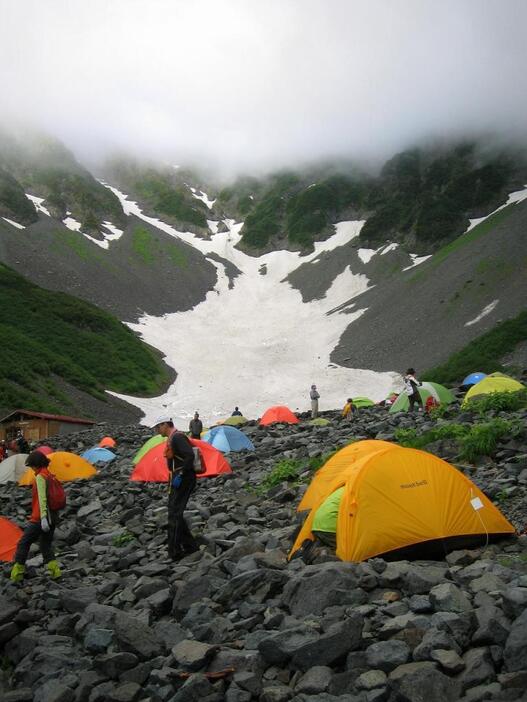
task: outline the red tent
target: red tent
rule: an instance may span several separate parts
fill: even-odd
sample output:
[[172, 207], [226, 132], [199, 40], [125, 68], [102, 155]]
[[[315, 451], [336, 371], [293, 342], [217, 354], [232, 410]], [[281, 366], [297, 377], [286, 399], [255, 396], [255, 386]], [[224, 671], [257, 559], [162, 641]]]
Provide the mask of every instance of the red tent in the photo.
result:
[[[149, 450], [136, 465], [130, 477], [131, 481], [156, 482], [167, 482], [169, 477], [164, 451], [166, 442], [162, 442]], [[228, 473], [232, 473], [232, 468], [226, 460], [221, 452], [206, 442], [195, 439], [189, 439], [193, 446], [196, 446], [200, 449], [206, 469], [204, 473], [197, 475], [198, 478], [211, 477], [221, 474]]]
[[39, 451], [45, 455], [48, 455], [54, 451], [51, 447], [44, 445], [36, 448], [37, 451]]
[[295, 416], [291, 410], [285, 406], [273, 406], [266, 410], [259, 423], [261, 425], [268, 425], [274, 423], [285, 423], [294, 424], [299, 423], [299, 419]]
[[9, 562], [13, 560], [17, 544], [23, 532], [20, 528], [4, 517], [0, 517], [0, 561], [4, 561]]

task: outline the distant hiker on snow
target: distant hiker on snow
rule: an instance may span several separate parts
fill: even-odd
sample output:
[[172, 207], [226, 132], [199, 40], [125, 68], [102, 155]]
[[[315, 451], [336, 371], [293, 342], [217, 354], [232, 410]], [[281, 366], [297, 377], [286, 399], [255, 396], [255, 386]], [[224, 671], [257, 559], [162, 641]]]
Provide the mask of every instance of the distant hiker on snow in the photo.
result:
[[159, 434], [167, 438], [165, 453], [169, 474], [168, 522], [167, 526], [168, 542], [168, 555], [174, 560], [178, 560], [198, 550], [198, 545], [191, 532], [183, 516], [188, 501], [196, 485], [196, 477], [194, 469], [194, 453], [189, 440], [182, 432], [177, 431], [171, 418], [167, 416], [161, 416], [156, 421], [154, 427]]
[[192, 438], [196, 439], [200, 439], [203, 429], [203, 425], [199, 417], [199, 413], [196, 411], [193, 418], [189, 424], [189, 431]]
[[25, 565], [29, 552], [32, 543], [38, 540], [43, 559], [51, 577], [55, 579], [61, 577], [61, 571], [55, 556], [52, 544], [58, 513], [50, 509], [49, 490], [49, 481], [52, 477], [47, 469], [50, 462], [46, 455], [37, 450], [29, 454], [26, 460], [26, 466], [32, 468], [35, 474], [35, 480], [32, 486], [32, 510], [30, 520], [23, 533], [18, 543], [10, 576], [12, 582], [17, 583], [23, 580], [25, 572]]
[[243, 416], [238, 406], [236, 406], [233, 411], [231, 416]]
[[311, 411], [311, 415], [312, 419], [316, 418], [318, 414], [318, 401], [320, 397], [319, 393], [318, 393], [316, 385], [312, 384], [310, 389]]
[[415, 371], [413, 368], [409, 368], [403, 378], [405, 388], [404, 389], [409, 401], [409, 412], [413, 412], [416, 402], [423, 411], [423, 402], [419, 392], [418, 387], [423, 384], [417, 380], [415, 376]]

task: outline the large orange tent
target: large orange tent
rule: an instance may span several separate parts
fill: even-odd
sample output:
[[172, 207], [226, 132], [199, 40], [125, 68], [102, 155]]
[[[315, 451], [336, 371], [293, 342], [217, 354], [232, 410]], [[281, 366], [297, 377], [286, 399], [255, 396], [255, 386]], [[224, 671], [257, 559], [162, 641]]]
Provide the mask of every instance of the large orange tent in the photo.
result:
[[[73, 453], [60, 451], [49, 454], [50, 463], [48, 469], [56, 478], [62, 482], [92, 478], [97, 472], [95, 468], [87, 461], [81, 457]], [[35, 479], [34, 471], [30, 468], [27, 470], [19, 481], [19, 485], [31, 485]]]
[[294, 424], [299, 423], [299, 420], [293, 412], [286, 406], [273, 406], [266, 410], [259, 422], [260, 425], [268, 425], [274, 423], [283, 423]]
[[15, 553], [18, 542], [23, 532], [19, 527], [6, 518], [0, 516], [0, 561], [8, 562], [12, 561]]
[[[131, 481], [156, 482], [167, 482], [169, 478], [167, 464], [164, 454], [166, 442], [164, 442], [156, 445], [147, 452], [135, 466], [130, 477]], [[232, 473], [232, 469], [230, 465], [226, 460], [221, 452], [206, 442], [196, 439], [189, 439], [192, 445], [199, 448], [205, 465], [205, 472], [196, 476], [199, 478], [214, 477], [220, 474]]]
[[430, 548], [439, 542], [448, 549], [477, 537], [483, 545], [488, 535], [514, 534], [514, 528], [476, 485], [462, 473], [446, 462], [427, 452], [405, 448], [386, 442], [371, 440], [349, 445], [334, 455], [326, 465], [318, 471], [298, 508], [311, 510], [294, 544], [291, 555], [308, 539], [314, 540], [314, 522], [320, 511], [337, 490], [342, 491], [337, 507], [332, 504], [337, 556], [345, 561], [359, 561], [420, 545]]

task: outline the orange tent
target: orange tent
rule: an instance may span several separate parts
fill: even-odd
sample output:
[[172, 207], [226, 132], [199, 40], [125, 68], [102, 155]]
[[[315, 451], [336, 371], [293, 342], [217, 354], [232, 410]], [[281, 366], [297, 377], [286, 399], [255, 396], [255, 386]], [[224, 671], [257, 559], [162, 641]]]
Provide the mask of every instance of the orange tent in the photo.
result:
[[[352, 444], [339, 451], [316, 474], [299, 507], [311, 510], [295, 542], [291, 554], [295, 552], [306, 539], [314, 539], [313, 530], [317, 531], [315, 520], [321, 509], [328, 507], [327, 516], [333, 509], [337, 556], [345, 561], [359, 561], [420, 545], [430, 549], [437, 543], [451, 547], [464, 541], [478, 539], [483, 545], [488, 535], [514, 534], [514, 528], [469, 478], [445, 461], [425, 451], [404, 448], [387, 442], [368, 440]], [[338, 503], [328, 504], [338, 489], [341, 493]]]
[[[164, 453], [166, 441], [155, 446], [148, 451], [135, 466], [130, 477], [131, 481], [156, 482], [167, 482], [169, 477], [167, 465]], [[189, 439], [193, 446], [199, 447], [206, 469], [204, 473], [197, 475], [198, 478], [214, 477], [220, 474], [232, 473], [232, 469], [230, 465], [226, 460], [221, 452], [206, 442], [196, 439]]]
[[116, 446], [116, 442], [112, 437], [106, 436], [100, 440], [100, 441], [98, 445], [99, 447], [106, 448], [112, 448]]
[[294, 424], [299, 423], [299, 420], [291, 410], [285, 406], [273, 406], [266, 410], [259, 422], [260, 425], [268, 425], [274, 423], [283, 423]]
[[[78, 455], [68, 452], [54, 452], [48, 456], [50, 463], [48, 468], [51, 473], [55, 475], [58, 480], [64, 482], [81, 479], [88, 479], [94, 476], [97, 472], [95, 468], [87, 461]], [[35, 479], [34, 471], [30, 468], [27, 470], [19, 481], [18, 485], [31, 485]]]
[[0, 516], [0, 561], [4, 561], [8, 562], [12, 561], [15, 553], [18, 542], [23, 532], [20, 528], [6, 518]]

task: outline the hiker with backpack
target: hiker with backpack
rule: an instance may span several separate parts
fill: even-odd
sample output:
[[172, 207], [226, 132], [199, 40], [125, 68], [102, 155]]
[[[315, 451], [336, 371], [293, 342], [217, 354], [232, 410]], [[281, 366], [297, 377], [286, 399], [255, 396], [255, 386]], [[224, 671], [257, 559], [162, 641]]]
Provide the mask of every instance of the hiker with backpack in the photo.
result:
[[423, 384], [415, 378], [415, 371], [413, 368], [409, 368], [403, 378], [404, 384], [404, 389], [409, 401], [409, 409], [408, 411], [413, 413], [415, 404], [417, 403], [423, 412], [423, 402], [419, 392], [418, 387]]
[[168, 522], [167, 527], [169, 557], [176, 561], [198, 550], [198, 545], [191, 532], [184, 518], [184, 511], [190, 497], [196, 486], [196, 475], [194, 465], [195, 456], [192, 445], [186, 435], [175, 428], [172, 419], [167, 416], [161, 416], [155, 422], [154, 429], [161, 435], [167, 438], [165, 453], [169, 474]]
[[58, 511], [65, 507], [65, 494], [61, 483], [49, 472], [48, 468], [50, 461], [48, 457], [36, 449], [28, 455], [25, 464], [35, 472], [35, 480], [32, 486], [32, 510], [30, 520], [23, 533], [18, 543], [10, 576], [11, 581], [15, 583], [22, 582], [25, 574], [25, 565], [32, 543], [38, 540], [43, 559], [50, 576], [54, 579], [61, 577], [61, 571], [55, 556], [52, 543], [57, 520]]

